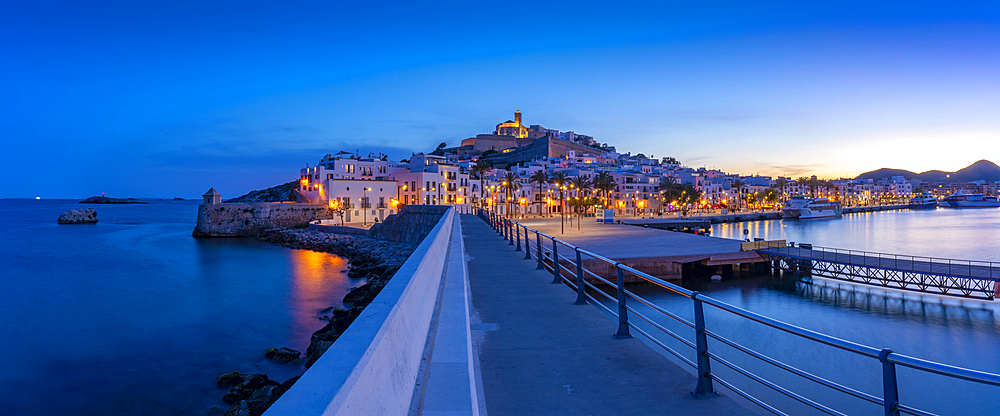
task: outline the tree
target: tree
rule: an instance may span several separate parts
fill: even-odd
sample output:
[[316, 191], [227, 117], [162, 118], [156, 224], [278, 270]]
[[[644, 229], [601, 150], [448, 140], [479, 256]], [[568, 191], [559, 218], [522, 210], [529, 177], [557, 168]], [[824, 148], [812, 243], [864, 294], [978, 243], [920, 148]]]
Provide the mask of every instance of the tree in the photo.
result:
[[776, 190], [772, 188], [768, 188], [764, 193], [762, 198], [765, 203], [774, 205], [778, 198], [778, 194]]
[[667, 176], [661, 179], [657, 189], [660, 196], [662, 206], [664, 202], [677, 200], [680, 197], [681, 187], [677, 185], [676, 178]]
[[780, 191], [779, 196], [779, 200], [784, 203], [785, 197], [785, 188], [788, 184], [788, 180], [782, 177], [778, 177], [774, 184]]
[[434, 155], [440, 156], [444, 155], [444, 150], [447, 146], [446, 142], [441, 142], [434, 151], [429, 154]]
[[736, 209], [739, 210], [741, 205], [743, 196], [742, 195], [742, 188], [747, 185], [747, 181], [740, 179], [736, 179], [731, 182], [731, 189], [735, 188], [737, 191], [737, 196], [735, 197], [737, 204]]
[[491, 164], [487, 161], [481, 158], [476, 161], [476, 164], [471, 168], [471, 172], [474, 179], [479, 179], [480, 183], [480, 191], [479, 204], [481, 208], [483, 205], [483, 200], [485, 196], [484, 181], [485, 174], [492, 168]]
[[537, 183], [538, 187], [538, 191], [536, 201], [539, 205], [539, 215], [541, 215], [542, 211], [541, 207], [543, 191], [543, 186], [549, 181], [549, 177], [545, 170], [542, 170], [537, 171], [529, 177], [529, 182], [533, 182]]
[[594, 189], [602, 191], [604, 194], [604, 205], [606, 208], [609, 204], [610, 193], [617, 187], [612, 176], [608, 172], [602, 171], [596, 175], [593, 181], [593, 185]]
[[504, 176], [501, 189], [503, 190], [506, 198], [507, 215], [511, 215], [513, 208], [512, 199], [516, 196], [516, 192], [520, 189], [520, 185], [517, 180], [518, 178], [516, 174], [512, 172], [507, 172]]
[[[578, 231], [580, 227], [580, 222], [582, 219], [583, 212], [580, 212], [580, 208], [584, 208], [584, 212], [589, 205], [584, 205], [584, 192], [590, 190], [592, 186], [591, 181], [585, 177], [579, 176], [572, 179], [571, 182], [572, 187], [576, 190], [577, 197], [569, 202], [576, 202], [573, 205], [578, 215]], [[594, 198], [586, 198], [590, 200]]]
[[661, 163], [664, 164], [674, 164], [679, 165], [682, 163], [676, 159], [676, 158], [668, 156], [666, 156], [662, 158]]
[[[797, 183], [800, 187], [803, 186], [809, 187], [811, 191], [814, 189], [815, 185], [812, 179], [808, 177], [800, 177], [797, 179]], [[810, 195], [814, 197], [815, 195], [811, 194]]]
[[563, 187], [567, 186], [568, 182], [568, 176], [566, 172], [553, 172], [550, 176], [549, 182], [555, 185], [557, 190], [559, 191], [560, 211], [560, 216], [564, 215], [563, 205], [562, 207], [563, 197]]

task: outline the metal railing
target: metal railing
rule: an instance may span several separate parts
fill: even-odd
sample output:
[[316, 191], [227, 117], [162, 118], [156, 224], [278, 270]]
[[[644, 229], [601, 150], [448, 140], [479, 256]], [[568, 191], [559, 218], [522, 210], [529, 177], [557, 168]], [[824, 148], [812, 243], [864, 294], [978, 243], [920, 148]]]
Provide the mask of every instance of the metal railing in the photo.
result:
[[[552, 271], [552, 284], [563, 283], [577, 291], [576, 305], [590, 303], [616, 317], [619, 323], [614, 338], [631, 338], [631, 332], [635, 331], [696, 371], [697, 383], [691, 395], [697, 398], [717, 395], [713, 383], [718, 383], [746, 399], [777, 415], [787, 415], [783, 411], [750, 394], [711, 370], [713, 361], [779, 393], [825, 414], [840, 415], [844, 413], [779, 385], [738, 365], [708, 348], [709, 337], [746, 355], [827, 388], [882, 407], [885, 415], [935, 415], [929, 412], [900, 403], [896, 372], [897, 365], [933, 374], [1000, 387], [1000, 375], [926, 360], [897, 353], [890, 349], [881, 349], [842, 339], [800, 327], [740, 308], [665, 281], [611, 259], [578, 247], [489, 211], [479, 209], [478, 214], [518, 251], [524, 250], [526, 259], [532, 259], [532, 252], [538, 269]], [[794, 336], [879, 362], [881, 366], [882, 397], [826, 379], [771, 357], [723, 336], [709, 328], [705, 320], [705, 305]], [[690, 300], [693, 308], [693, 322], [649, 301], [628, 290], [625, 284], [626, 274], [657, 285], [670, 293]], [[629, 305], [633, 300], [693, 330], [694, 341], [687, 339]], [[695, 351], [695, 360], [691, 360], [628, 318], [639, 318], [649, 328], [657, 330]], [[584, 257], [613, 268], [616, 280], [612, 282], [584, 266]], [[588, 282], [588, 278], [614, 289], [616, 297]], [[604, 297], [618, 308], [610, 308], [594, 296]], [[560, 246], [564, 247], [571, 256], [560, 255]]]
[[894, 254], [824, 247], [808, 245], [797, 247], [774, 247], [762, 248], [758, 250], [784, 255], [806, 259], [826, 261], [904, 271], [939, 274], [962, 277], [995, 280], [1000, 279], [1000, 263], [996, 262], [952, 259]]

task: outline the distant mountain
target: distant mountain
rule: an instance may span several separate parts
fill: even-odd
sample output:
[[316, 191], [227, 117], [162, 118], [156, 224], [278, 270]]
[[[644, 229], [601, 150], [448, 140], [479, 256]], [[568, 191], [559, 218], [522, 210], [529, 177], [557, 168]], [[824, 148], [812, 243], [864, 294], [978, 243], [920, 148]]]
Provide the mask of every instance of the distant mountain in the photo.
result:
[[916, 179], [926, 182], [942, 181], [953, 182], [970, 182], [979, 180], [990, 181], [988, 182], [1000, 181], [1000, 167], [992, 162], [987, 160], [979, 160], [971, 165], [955, 172], [949, 172], [937, 170], [932, 170], [920, 173], [915, 173], [911, 171], [898, 169], [885, 168], [863, 173], [857, 176], [857, 179], [877, 179], [888, 178], [894, 176], [902, 176], [909, 180]]

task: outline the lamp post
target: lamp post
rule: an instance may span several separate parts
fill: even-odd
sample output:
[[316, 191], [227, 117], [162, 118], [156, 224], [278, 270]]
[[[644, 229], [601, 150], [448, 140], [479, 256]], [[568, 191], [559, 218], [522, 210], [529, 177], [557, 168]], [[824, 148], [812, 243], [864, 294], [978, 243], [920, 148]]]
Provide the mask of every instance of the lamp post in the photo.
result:
[[565, 213], [564, 206], [564, 192], [567, 188], [561, 183], [559, 183], [559, 195], [560, 207], [561, 229], [561, 234], [564, 234]]
[[371, 190], [371, 188], [365, 187], [363, 187], [363, 199], [362, 203], [363, 219], [363, 226], [365, 226], [367, 222], [367, 208], [371, 205], [368, 203], [367, 192], [369, 190]]

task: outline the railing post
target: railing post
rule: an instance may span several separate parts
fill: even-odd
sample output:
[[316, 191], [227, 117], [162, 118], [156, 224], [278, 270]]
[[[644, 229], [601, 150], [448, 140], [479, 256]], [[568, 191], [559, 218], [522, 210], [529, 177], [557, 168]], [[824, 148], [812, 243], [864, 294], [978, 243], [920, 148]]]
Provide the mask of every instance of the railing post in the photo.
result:
[[530, 240], [528, 236], [528, 231], [527, 227], [524, 227], [524, 243], [525, 259], [531, 260], [530, 245]]
[[576, 281], [578, 292], [578, 296], [574, 304], [577, 305], [587, 305], [586, 298], [584, 276], [583, 268], [582, 263], [582, 256], [579, 248], [575, 248], [576, 258]]
[[514, 223], [514, 230], [516, 237], [516, 246], [515, 251], [521, 251], [521, 239], [520, 224], [518, 224]]
[[895, 364], [887, 361], [887, 356], [894, 351], [890, 349], [883, 349], [879, 355], [879, 359], [882, 363], [883, 371], [883, 386], [884, 416], [899, 416], [900, 414], [898, 407], [899, 402]]
[[557, 248], [558, 244], [556, 239], [552, 237], [553, 247], [552, 251], [553, 271], [553, 279], [552, 284], [556, 284], [561, 283], [560, 264], [558, 258]]
[[504, 240], [509, 240], [510, 238], [509, 227], [509, 220], [505, 218], [503, 218], [501, 224], [501, 232], [504, 238]]
[[696, 334], [697, 374], [698, 379], [695, 391], [691, 394], [695, 398], [702, 398], [714, 396], [718, 394], [714, 389], [711, 377], [710, 361], [708, 354], [707, 336], [705, 332], [705, 323], [703, 307], [703, 302], [697, 297], [701, 294], [695, 291], [692, 295], [692, 300], [694, 305], [695, 329]]
[[507, 234], [509, 242], [508, 246], [509, 245], [514, 245], [514, 238], [513, 234], [514, 228], [514, 224], [513, 220], [507, 220]]
[[541, 243], [541, 239], [540, 234], [538, 230], [536, 230], [536, 251], [537, 265], [536, 270], [544, 270], [543, 263], [543, 254]]
[[624, 282], [624, 274], [621, 268], [621, 263], [616, 263], [615, 266], [617, 274], [617, 294], [618, 312], [619, 324], [617, 332], [613, 337], [616, 339], [621, 339], [632, 338], [629, 329], [628, 320]]

